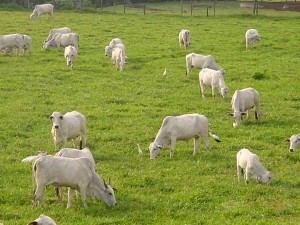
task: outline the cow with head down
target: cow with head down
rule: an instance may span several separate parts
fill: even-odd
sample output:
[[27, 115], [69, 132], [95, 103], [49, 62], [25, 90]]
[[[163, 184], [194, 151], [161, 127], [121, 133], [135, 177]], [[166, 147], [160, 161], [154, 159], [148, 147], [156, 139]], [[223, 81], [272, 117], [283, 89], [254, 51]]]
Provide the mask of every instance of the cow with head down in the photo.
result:
[[186, 114], [178, 116], [169, 116], [165, 117], [162, 123], [161, 127], [156, 136], [155, 140], [151, 143], [149, 147], [150, 155], [150, 159], [155, 159], [159, 152], [164, 148], [170, 147], [170, 158], [173, 158], [176, 144], [177, 140], [187, 140], [194, 139], [194, 151], [193, 155], [197, 154], [199, 147], [199, 138], [201, 137], [205, 145], [207, 151], [209, 151], [209, 142], [208, 137], [210, 136], [214, 138], [218, 143], [220, 140], [216, 135], [209, 133], [209, 125], [208, 120], [206, 116], [194, 113], [196, 114]]
[[300, 148], [300, 133], [298, 134], [292, 135], [291, 137], [286, 140], [286, 141], [290, 143], [290, 147], [289, 150], [290, 152], [294, 152], [296, 149]]
[[66, 147], [66, 144], [67, 140], [73, 140], [74, 146], [76, 149], [75, 140], [79, 135], [80, 137], [80, 144], [79, 148], [81, 149], [85, 147], [86, 147], [86, 121], [85, 116], [80, 113], [76, 111], [71, 111], [73, 112], [68, 112], [63, 115], [61, 112], [53, 112], [50, 118], [53, 122], [52, 129], [51, 133], [52, 133], [55, 145], [55, 150], [58, 151], [59, 149], [59, 144], [63, 143], [62, 144], [62, 148]]
[[179, 42], [180, 48], [183, 43], [185, 49], [189, 48], [190, 46], [190, 31], [186, 29], [182, 29], [179, 34], [178, 39], [179, 37]]
[[36, 19], [42, 14], [48, 14], [49, 16], [48, 20], [49, 19], [52, 17], [53, 17], [53, 13], [54, 7], [52, 4], [42, 4], [38, 5], [35, 5], [35, 7], [31, 15], [30, 14], [30, 19]]
[[258, 120], [260, 117], [260, 98], [259, 94], [255, 89], [251, 88], [247, 88], [240, 90], [236, 90], [232, 98], [231, 102], [233, 113], [228, 114], [234, 117], [234, 121], [233, 126], [234, 127], [238, 126], [242, 121], [242, 116], [245, 115], [249, 116], [249, 110], [255, 107], [255, 118]]
[[44, 41], [43, 48], [46, 49], [51, 49], [55, 48], [66, 47], [70, 45], [74, 46], [78, 51], [79, 45], [79, 35], [76, 33], [56, 33], [51, 39], [45, 42]]
[[55, 221], [51, 218], [43, 214], [42, 213], [39, 217], [39, 218], [36, 219], [28, 224], [29, 225], [56, 225]]

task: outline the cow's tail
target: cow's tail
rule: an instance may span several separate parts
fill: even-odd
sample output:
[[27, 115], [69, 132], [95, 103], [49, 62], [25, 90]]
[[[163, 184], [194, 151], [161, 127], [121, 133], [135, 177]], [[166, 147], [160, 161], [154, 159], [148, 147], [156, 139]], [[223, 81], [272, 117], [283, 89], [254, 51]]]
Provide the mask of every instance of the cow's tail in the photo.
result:
[[188, 75], [192, 67], [192, 56], [194, 55], [190, 54], [186, 56], [186, 75]]
[[185, 36], [184, 34], [185, 42], [184, 40], [185, 45], [185, 48], [188, 48], [189, 46], [189, 32], [187, 31], [185, 31]]
[[211, 137], [217, 142], [221, 142], [220, 138], [216, 135], [212, 133], [209, 132], [210, 137]]
[[32, 174], [32, 183], [33, 195], [35, 195], [35, 180], [37, 168], [36, 166], [36, 162], [33, 163]]

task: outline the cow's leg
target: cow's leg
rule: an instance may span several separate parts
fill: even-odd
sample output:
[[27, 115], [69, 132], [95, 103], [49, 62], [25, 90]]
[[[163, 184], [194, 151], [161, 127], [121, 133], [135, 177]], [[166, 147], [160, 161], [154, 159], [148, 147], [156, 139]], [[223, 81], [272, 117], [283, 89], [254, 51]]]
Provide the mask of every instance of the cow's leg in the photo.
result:
[[200, 87], [201, 93], [203, 98], [205, 98], [204, 91], [205, 93], [205, 84], [201, 82], [200, 83]]
[[248, 120], [249, 116], [249, 110], [247, 110], [246, 113], [246, 117]]
[[60, 188], [55, 188], [56, 192], [56, 194], [60, 203], [61, 203], [63, 198], [64, 188], [62, 187], [58, 187]]
[[172, 140], [171, 138], [170, 151], [170, 158], [173, 158], [174, 157], [174, 153], [176, 144], [176, 140], [174, 137]]
[[196, 156], [199, 148], [199, 137], [195, 137], [194, 140], [194, 151], [193, 155]]
[[44, 189], [45, 189], [44, 186], [40, 185], [37, 185], [37, 188], [34, 194], [33, 210], [34, 209], [36, 208], [38, 203], [40, 203], [41, 207], [44, 207], [43, 201]]
[[237, 174], [238, 182], [240, 182], [240, 178], [241, 174], [242, 170], [241, 172], [241, 168], [238, 164], [237, 162]]
[[68, 189], [68, 199], [67, 208], [70, 208], [71, 207], [71, 203], [73, 198], [74, 193], [74, 189], [70, 187]]
[[81, 187], [83, 186], [79, 187], [80, 189], [81, 198], [84, 206], [84, 208], [88, 208], [88, 206], [86, 202], [86, 187]]
[[202, 135], [202, 138], [206, 148], [206, 151], [209, 151], [209, 145], [208, 134], [204, 134], [206, 135]]
[[250, 173], [248, 170], [248, 168], [246, 168], [245, 171], [245, 181], [247, 185], [249, 183]]
[[212, 85], [212, 97], [215, 98], [215, 89]]

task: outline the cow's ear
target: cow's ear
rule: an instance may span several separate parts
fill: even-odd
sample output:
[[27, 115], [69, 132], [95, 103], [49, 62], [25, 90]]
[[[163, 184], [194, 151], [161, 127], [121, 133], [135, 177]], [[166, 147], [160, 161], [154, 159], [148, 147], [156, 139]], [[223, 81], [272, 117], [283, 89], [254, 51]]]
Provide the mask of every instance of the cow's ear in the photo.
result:
[[228, 116], [234, 116], [234, 113], [228, 113]]
[[49, 118], [50, 119], [52, 120], [53, 118], [52, 114]]
[[62, 120], [63, 120], [63, 116], [58, 117]]
[[116, 194], [117, 190], [116, 188], [112, 188]]
[[290, 143], [290, 138], [287, 138], [285, 141], [289, 143]]
[[242, 112], [241, 115], [246, 115], [246, 113], [244, 112]]

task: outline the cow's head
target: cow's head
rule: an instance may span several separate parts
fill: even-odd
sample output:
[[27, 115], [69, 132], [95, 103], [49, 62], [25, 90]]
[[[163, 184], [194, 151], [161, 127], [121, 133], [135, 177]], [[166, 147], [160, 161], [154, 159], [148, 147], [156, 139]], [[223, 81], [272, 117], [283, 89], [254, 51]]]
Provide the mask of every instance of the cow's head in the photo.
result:
[[245, 115], [246, 115], [246, 113], [237, 111], [236, 111], [233, 113], [228, 114], [234, 117], [234, 120], [233, 127], [239, 126], [237, 125], [240, 124], [242, 121], [242, 116]]
[[37, 18], [37, 14], [36, 13], [32, 13], [30, 16], [30, 19], [36, 19]]
[[262, 178], [262, 182], [263, 182], [269, 185], [271, 183], [272, 179], [272, 174], [269, 172], [267, 172]]
[[107, 56], [111, 57], [112, 56], [112, 52], [113, 48], [112, 46], [106, 46], [105, 49], [105, 56]]
[[100, 197], [108, 206], [116, 206], [117, 204], [116, 198], [115, 197], [115, 193], [116, 189], [112, 188], [111, 186], [106, 184], [104, 180], [103, 179], [104, 186], [104, 190], [99, 191]]
[[226, 86], [225, 86], [221, 88], [220, 92], [222, 97], [225, 98], [226, 98], [229, 92], [229, 88]]
[[290, 143], [290, 146], [289, 150], [290, 152], [294, 152], [297, 148], [300, 148], [300, 134], [296, 134], [298, 135], [293, 135], [289, 138], [286, 141]]
[[46, 225], [55, 225], [56, 223], [49, 217], [43, 214], [41, 214], [39, 218], [35, 220], [28, 224], [29, 225], [37, 225], [41, 224]]
[[53, 124], [53, 128], [57, 130], [57, 129], [61, 128], [60, 127], [61, 120], [63, 120], [63, 114], [59, 112], [53, 112], [51, 116], [49, 118], [52, 120]]
[[159, 153], [162, 149], [162, 146], [157, 144], [158, 143], [153, 142], [151, 143], [150, 144], [148, 149], [150, 153], [150, 159], [155, 159]]

